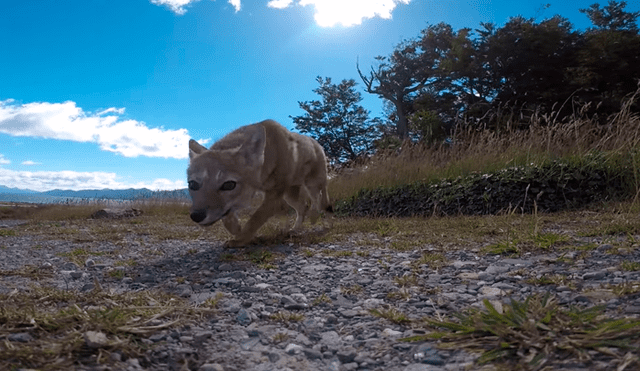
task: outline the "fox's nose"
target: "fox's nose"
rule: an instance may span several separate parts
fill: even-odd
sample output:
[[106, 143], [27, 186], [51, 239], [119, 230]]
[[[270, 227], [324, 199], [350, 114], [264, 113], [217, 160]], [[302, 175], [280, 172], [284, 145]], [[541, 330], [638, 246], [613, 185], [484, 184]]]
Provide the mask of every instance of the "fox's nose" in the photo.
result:
[[206, 210], [202, 209], [201, 210], [197, 210], [191, 213], [190, 216], [191, 218], [194, 222], [199, 223], [205, 219], [207, 215], [207, 214]]

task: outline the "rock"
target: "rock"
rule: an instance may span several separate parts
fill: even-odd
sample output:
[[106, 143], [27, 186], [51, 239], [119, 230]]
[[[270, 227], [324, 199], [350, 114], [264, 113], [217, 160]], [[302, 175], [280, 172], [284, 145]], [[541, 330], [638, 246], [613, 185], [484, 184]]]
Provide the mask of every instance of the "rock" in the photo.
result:
[[296, 344], [290, 343], [285, 348], [285, 353], [289, 354], [290, 355], [300, 354], [301, 353], [303, 349], [302, 346]]
[[107, 208], [98, 210], [91, 215], [91, 219], [116, 219], [136, 217], [137, 216], [142, 215], [143, 211], [138, 209], [133, 208], [127, 209], [116, 209]]
[[244, 308], [241, 308], [238, 312], [237, 317], [236, 315], [236, 320], [240, 325], [244, 326], [248, 326], [252, 321], [250, 313]]
[[199, 371], [224, 371], [224, 367], [217, 363], [205, 363], [198, 368]]
[[479, 294], [485, 297], [493, 297], [504, 296], [505, 292], [499, 288], [484, 286], [478, 290]]
[[601, 279], [605, 277], [607, 272], [604, 270], [600, 270], [602, 271], [589, 272], [585, 273], [582, 277], [583, 280], [597, 280]]
[[307, 348], [305, 348], [304, 347], [303, 352], [307, 358], [311, 360], [322, 359], [323, 356], [322, 353], [316, 350]]
[[382, 335], [383, 337], [396, 338], [402, 336], [403, 333], [402, 332], [393, 330], [389, 328], [387, 328], [382, 331]]
[[33, 337], [28, 333], [23, 333], [25, 332], [21, 333], [13, 333], [8, 335], [8, 339], [9, 341], [25, 343], [29, 342], [33, 340]]
[[107, 337], [105, 333], [93, 331], [86, 331], [84, 335], [85, 344], [90, 348], [96, 349], [101, 348], [108, 346], [109, 342]]
[[439, 366], [444, 365], [445, 361], [444, 360], [437, 349], [433, 346], [429, 344], [425, 343], [417, 346], [412, 349], [413, 359], [417, 362], [429, 364]]
[[352, 347], [346, 347], [337, 351], [336, 355], [338, 359], [343, 364], [352, 362], [355, 358], [357, 354], [355, 349]]

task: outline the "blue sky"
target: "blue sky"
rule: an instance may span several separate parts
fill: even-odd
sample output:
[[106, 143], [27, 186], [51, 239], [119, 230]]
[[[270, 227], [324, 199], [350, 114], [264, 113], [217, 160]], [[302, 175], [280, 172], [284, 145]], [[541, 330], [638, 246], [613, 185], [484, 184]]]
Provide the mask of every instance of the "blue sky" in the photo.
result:
[[[5, 2], [0, 13], [0, 113], [0, 185], [37, 190], [123, 188], [176, 189], [186, 187], [187, 143], [190, 137], [209, 145], [235, 128], [271, 117], [292, 129], [291, 117], [304, 114], [297, 102], [316, 99], [317, 76], [330, 77], [337, 82], [346, 78], [358, 79], [356, 61], [366, 70], [378, 55], [388, 55], [401, 40], [418, 36], [428, 25], [446, 21], [456, 29], [464, 27], [478, 28], [480, 22], [505, 23], [510, 16], [520, 15], [542, 19], [557, 14], [567, 17], [578, 30], [590, 26], [587, 17], [577, 11], [597, 1], [549, 1], [550, 7], [544, 11], [540, 1], [464, 0], [215, 0], [26, 0]], [[379, 117], [383, 101], [363, 92], [363, 106]], [[630, 1], [627, 11], [639, 11], [640, 5]]]

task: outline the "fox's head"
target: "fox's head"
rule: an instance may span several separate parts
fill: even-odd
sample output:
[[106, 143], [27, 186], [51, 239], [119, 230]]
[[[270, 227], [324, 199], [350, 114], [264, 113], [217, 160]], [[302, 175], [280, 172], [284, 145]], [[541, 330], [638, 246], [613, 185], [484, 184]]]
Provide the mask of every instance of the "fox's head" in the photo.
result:
[[264, 161], [265, 135], [264, 129], [256, 126], [254, 130], [247, 132], [233, 133], [217, 142], [211, 149], [207, 149], [194, 140], [189, 140], [189, 152], [190, 162], [187, 172], [189, 192], [192, 199], [192, 206], [190, 210], [190, 216], [193, 221], [204, 226], [211, 225], [228, 214], [242, 209], [249, 206], [253, 195], [259, 185], [260, 171]]

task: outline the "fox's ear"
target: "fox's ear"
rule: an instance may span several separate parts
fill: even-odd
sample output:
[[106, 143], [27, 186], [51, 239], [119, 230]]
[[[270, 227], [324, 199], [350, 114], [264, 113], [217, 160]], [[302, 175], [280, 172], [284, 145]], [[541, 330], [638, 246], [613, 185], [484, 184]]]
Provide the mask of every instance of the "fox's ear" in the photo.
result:
[[265, 128], [260, 125], [254, 125], [247, 133], [248, 138], [238, 151], [238, 155], [242, 157], [248, 168], [258, 169], [264, 164], [264, 154], [266, 142], [266, 133]]
[[191, 138], [189, 141], [189, 155], [190, 159], [194, 157], [195, 155], [200, 154], [208, 150], [207, 149], [207, 148], [201, 145]]

